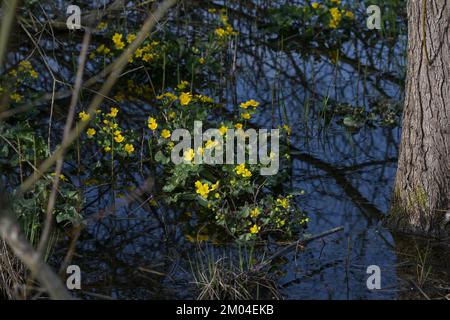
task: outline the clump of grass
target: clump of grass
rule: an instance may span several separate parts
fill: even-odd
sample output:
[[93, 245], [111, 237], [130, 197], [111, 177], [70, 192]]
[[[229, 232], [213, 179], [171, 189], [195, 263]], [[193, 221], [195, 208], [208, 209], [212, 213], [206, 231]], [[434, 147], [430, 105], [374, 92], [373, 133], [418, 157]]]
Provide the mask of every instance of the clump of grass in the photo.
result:
[[424, 286], [427, 282], [429, 278], [431, 271], [432, 267], [429, 263], [428, 258], [430, 252], [430, 248], [428, 244], [422, 252], [419, 247], [416, 245], [417, 253], [416, 260], [417, 258], [416, 265], [417, 283], [419, 287], [420, 287]]
[[3, 296], [8, 299], [14, 299], [18, 298], [23, 294], [20, 294], [19, 290], [25, 283], [25, 279], [26, 271], [25, 267], [21, 261], [16, 257], [12, 253], [9, 249], [4, 241], [0, 239], [0, 298]]
[[257, 270], [254, 266], [265, 261], [255, 259], [253, 247], [249, 251], [245, 248], [239, 247], [237, 254], [229, 253], [223, 253], [216, 257], [214, 251], [206, 249], [204, 252], [199, 248], [195, 255], [193, 260], [190, 259], [191, 268], [194, 280], [194, 284], [198, 287], [199, 293], [197, 297], [198, 300], [226, 300], [274, 299], [280, 299], [281, 297], [275, 282], [267, 272]]

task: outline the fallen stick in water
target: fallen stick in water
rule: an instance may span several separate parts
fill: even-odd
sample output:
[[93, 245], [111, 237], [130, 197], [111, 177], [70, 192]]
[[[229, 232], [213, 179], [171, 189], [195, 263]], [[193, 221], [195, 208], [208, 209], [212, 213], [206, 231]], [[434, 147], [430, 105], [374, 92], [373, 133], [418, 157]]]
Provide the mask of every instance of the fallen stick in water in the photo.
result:
[[345, 228], [341, 226], [326, 231], [322, 233], [318, 234], [302, 240], [297, 241], [294, 243], [290, 244], [274, 253], [274, 254], [259, 264], [255, 265], [252, 270], [253, 271], [259, 271], [263, 268], [267, 266], [270, 262], [279, 257], [285, 254], [291, 250], [298, 247], [299, 246], [303, 246], [313, 241], [327, 236], [341, 231]]

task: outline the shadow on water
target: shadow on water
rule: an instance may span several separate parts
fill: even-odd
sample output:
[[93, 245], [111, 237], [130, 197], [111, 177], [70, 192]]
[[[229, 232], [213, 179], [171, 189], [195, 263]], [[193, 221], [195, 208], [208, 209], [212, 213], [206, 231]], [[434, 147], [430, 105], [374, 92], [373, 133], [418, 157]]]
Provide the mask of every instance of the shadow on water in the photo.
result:
[[[227, 14], [240, 35], [231, 45], [231, 55], [227, 55], [219, 87], [206, 89], [213, 96], [221, 97], [230, 112], [243, 100], [254, 98], [261, 102], [262, 112], [252, 124], [256, 126], [271, 127], [287, 124], [292, 128], [292, 168], [287, 187], [305, 192], [295, 200], [310, 217], [307, 234], [315, 234], [343, 225], [344, 231], [310, 243], [301, 250], [295, 250], [275, 262], [278, 269], [275, 279], [281, 297], [288, 299], [389, 299], [409, 297], [405, 289], [414, 285], [421, 286], [425, 276], [447, 279], [449, 266], [443, 262], [430, 273], [426, 272], [434, 253], [424, 254], [423, 244], [417, 246], [421, 258], [418, 263], [411, 249], [411, 240], [399, 240], [381, 225], [381, 220], [387, 214], [394, 180], [400, 135], [399, 118], [401, 108], [406, 46], [404, 11], [397, 8], [395, 0], [390, 12], [397, 25], [397, 32], [370, 32], [365, 29], [363, 6], [355, 7], [356, 20], [348, 35], [327, 34], [325, 30], [302, 31], [302, 15], [290, 7], [304, 5], [303, 1], [238, 1], [228, 5]], [[82, 296], [88, 298], [141, 298], [145, 299], [196, 298], [198, 294], [192, 275], [192, 261], [198, 246], [187, 241], [182, 229], [189, 223], [178, 218], [177, 210], [152, 204], [153, 186], [161, 183], [156, 174], [148, 189], [134, 195], [131, 200], [125, 195], [131, 187], [142, 183], [142, 177], [128, 168], [122, 168], [114, 183], [114, 189], [109, 183], [85, 188], [87, 200], [82, 213], [88, 222], [78, 241], [73, 263], [79, 264], [84, 274]], [[174, 33], [189, 40], [211, 25], [202, 24], [206, 12], [199, 1], [194, 1], [172, 17], [167, 25], [178, 30]], [[381, 290], [368, 290], [366, 268], [376, 264], [382, 271]], [[129, 114], [128, 124], [131, 128], [149, 106], [142, 102], [131, 102], [123, 111]], [[221, 246], [205, 248], [220, 256], [221, 252], [232, 256], [236, 251], [235, 245]], [[66, 250], [67, 240], [55, 250], [54, 261], [60, 261]], [[210, 4], [211, 8], [221, 9], [223, 5], [218, 1]], [[193, 26], [196, 31], [182, 29], [182, 23]], [[423, 265], [418, 284], [417, 264]], [[268, 248], [277, 251], [273, 242]], [[435, 244], [428, 244], [428, 253]]]

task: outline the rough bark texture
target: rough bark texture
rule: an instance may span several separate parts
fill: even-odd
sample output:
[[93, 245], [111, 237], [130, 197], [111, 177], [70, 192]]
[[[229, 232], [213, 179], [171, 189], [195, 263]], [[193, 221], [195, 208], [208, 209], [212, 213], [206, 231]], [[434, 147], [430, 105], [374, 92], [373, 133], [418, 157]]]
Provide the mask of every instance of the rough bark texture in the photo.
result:
[[391, 218], [396, 227], [404, 230], [430, 234], [441, 234], [444, 229], [444, 214], [450, 207], [450, 30], [450, 0], [408, 0], [407, 6], [408, 12], [408, 61], [402, 136]]

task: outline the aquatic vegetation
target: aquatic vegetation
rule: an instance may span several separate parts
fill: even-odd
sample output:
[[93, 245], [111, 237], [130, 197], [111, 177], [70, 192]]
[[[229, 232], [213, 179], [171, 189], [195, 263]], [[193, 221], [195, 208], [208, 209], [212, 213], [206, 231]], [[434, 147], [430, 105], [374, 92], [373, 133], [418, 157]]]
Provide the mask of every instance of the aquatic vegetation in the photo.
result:
[[[194, 121], [204, 121], [212, 126], [216, 125], [226, 145], [228, 135], [227, 130], [234, 127], [245, 130], [244, 124], [210, 116], [222, 107], [210, 97], [193, 92], [184, 91], [190, 83], [181, 82], [174, 89], [158, 96], [160, 114], [151, 115], [148, 119], [149, 136], [148, 145], [151, 154], [155, 154], [155, 159], [160, 165], [164, 176], [162, 189], [164, 193], [161, 197], [162, 201], [171, 206], [183, 207], [186, 211], [195, 212], [196, 217], [228, 237], [247, 240], [263, 237], [269, 233], [277, 232], [288, 236], [305, 225], [304, 214], [297, 208], [292, 195], [281, 195], [277, 198], [270, 194], [269, 190], [280, 184], [284, 169], [278, 176], [267, 178], [257, 173], [260, 164], [223, 164], [212, 166], [208, 164], [195, 164], [196, 154], [203, 155], [207, 152], [213, 156], [218, 152], [222, 152], [222, 144], [210, 139], [205, 141], [196, 151], [192, 148], [185, 150], [183, 154], [184, 164], [173, 164], [170, 160], [174, 145], [170, 138], [173, 131], [179, 128], [193, 128]], [[241, 108], [255, 113], [259, 102], [252, 99], [240, 104]], [[282, 138], [287, 139], [286, 133]]]

